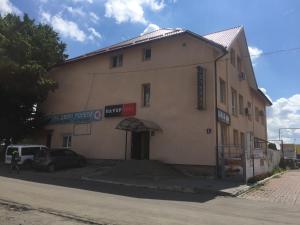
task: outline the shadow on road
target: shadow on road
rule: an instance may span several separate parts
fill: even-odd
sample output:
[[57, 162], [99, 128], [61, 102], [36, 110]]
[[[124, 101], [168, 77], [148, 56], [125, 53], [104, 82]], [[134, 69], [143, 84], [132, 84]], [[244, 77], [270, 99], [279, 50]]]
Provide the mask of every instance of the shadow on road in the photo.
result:
[[30, 170], [22, 171], [18, 174], [14, 171], [10, 171], [9, 166], [0, 163], [0, 176], [10, 178], [39, 183], [54, 185], [91, 191], [124, 196], [137, 198], [150, 199], [165, 200], [176, 201], [199, 202], [205, 202], [213, 199], [218, 196], [212, 193], [206, 192], [194, 194], [192, 193], [186, 193], [167, 191], [153, 190], [144, 188], [130, 187], [123, 186], [111, 184], [102, 183], [91, 181], [86, 181], [81, 179], [86, 173], [99, 170], [99, 166], [91, 165], [84, 168], [77, 168], [65, 170], [57, 171], [53, 173], [42, 172], [38, 171]]

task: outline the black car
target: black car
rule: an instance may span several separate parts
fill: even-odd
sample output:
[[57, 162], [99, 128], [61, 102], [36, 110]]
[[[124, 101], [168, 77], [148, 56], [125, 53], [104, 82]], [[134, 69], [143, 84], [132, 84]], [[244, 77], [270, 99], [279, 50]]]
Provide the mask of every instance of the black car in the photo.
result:
[[47, 150], [42, 150], [38, 152], [37, 153], [34, 158], [34, 167], [37, 169], [44, 169], [50, 172], [52, 172], [58, 169], [65, 168], [78, 167], [82, 167], [86, 165], [86, 159], [82, 156], [69, 149], [51, 149]]

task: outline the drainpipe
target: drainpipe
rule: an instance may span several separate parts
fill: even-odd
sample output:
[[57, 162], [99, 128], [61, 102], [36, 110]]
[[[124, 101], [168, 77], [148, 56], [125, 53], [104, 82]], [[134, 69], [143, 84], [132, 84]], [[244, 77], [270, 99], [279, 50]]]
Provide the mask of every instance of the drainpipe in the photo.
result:
[[218, 92], [217, 87], [218, 81], [217, 83], [218, 78], [217, 73], [217, 63], [221, 58], [227, 54], [227, 52], [224, 48], [223, 53], [223, 54], [215, 59], [214, 61], [215, 81], [215, 117], [216, 115], [215, 119], [216, 135], [216, 177], [221, 177], [221, 174], [219, 172], [219, 161], [218, 144], [218, 117], [217, 113], [218, 101]]

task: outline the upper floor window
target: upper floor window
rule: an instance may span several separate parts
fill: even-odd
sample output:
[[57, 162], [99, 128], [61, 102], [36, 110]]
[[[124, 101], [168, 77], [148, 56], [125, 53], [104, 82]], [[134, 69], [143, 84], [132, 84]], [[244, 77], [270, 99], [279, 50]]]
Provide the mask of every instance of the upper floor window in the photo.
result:
[[244, 115], [244, 109], [245, 111], [244, 106], [244, 100], [242, 95], [239, 95], [239, 113], [240, 115]]
[[231, 49], [230, 52], [230, 59], [231, 63], [235, 68], [236, 64], [236, 54], [234, 49]]
[[238, 55], [237, 57], [237, 68], [239, 73], [243, 72], [242, 71], [242, 62], [240, 57]]
[[233, 142], [234, 146], [238, 146], [239, 144], [239, 135], [238, 130], [234, 129], [233, 132]]
[[111, 58], [111, 66], [112, 68], [121, 67], [123, 64], [123, 55], [121, 54], [113, 56]]
[[220, 79], [220, 102], [226, 104], [226, 82], [224, 80]]
[[236, 90], [232, 88], [232, 114], [236, 116], [237, 116], [237, 92]]
[[146, 61], [151, 59], [151, 48], [144, 48], [143, 51], [143, 60]]
[[150, 106], [150, 90], [151, 86], [148, 82], [147, 84], [143, 84], [142, 87], [142, 106], [145, 107]]
[[252, 120], [252, 114], [251, 116], [252, 112], [252, 105], [249, 101], [247, 104], [247, 115], [249, 120]]

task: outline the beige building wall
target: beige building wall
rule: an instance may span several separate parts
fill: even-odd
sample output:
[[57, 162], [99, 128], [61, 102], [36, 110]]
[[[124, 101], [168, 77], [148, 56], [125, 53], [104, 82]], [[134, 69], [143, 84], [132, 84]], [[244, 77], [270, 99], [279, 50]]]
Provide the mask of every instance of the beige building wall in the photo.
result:
[[[266, 116], [258, 116], [260, 120], [256, 120], [255, 111], [255, 107], [266, 115], [266, 103], [259, 94], [255, 91], [256, 85], [255, 76], [253, 72], [249, 58], [247, 46], [244, 38], [244, 34], [240, 33], [230, 48], [228, 54], [219, 61], [217, 66], [218, 76], [218, 80], [217, 84], [218, 88], [218, 107], [229, 114], [231, 118], [231, 123], [227, 130], [227, 145], [234, 145], [233, 134], [234, 130], [237, 130], [239, 134], [239, 144], [241, 144], [240, 135], [241, 132], [245, 134], [249, 132], [253, 133], [254, 137], [264, 140], [267, 140]], [[237, 59], [235, 65], [232, 65], [230, 58], [230, 49], [234, 49], [236, 57], [240, 57], [241, 61], [241, 71], [246, 74], [246, 79], [242, 81], [239, 77], [240, 72], [237, 65]], [[226, 102], [225, 104], [220, 101], [220, 78], [226, 82]], [[245, 109], [242, 115], [240, 112], [240, 108], [239, 95], [243, 96], [244, 109], [247, 107], [248, 101], [251, 105], [250, 116], [245, 115]], [[237, 93], [237, 115], [233, 115], [232, 110], [232, 92], [233, 88]], [[221, 128], [219, 122], [219, 143], [221, 143]]]
[[[212, 166], [216, 166], [216, 137], [215, 84], [215, 69], [214, 60], [222, 54], [214, 47], [188, 34], [184, 34], [163, 39], [142, 45], [103, 54], [60, 66], [52, 70], [50, 74], [58, 83], [59, 87], [55, 92], [50, 94], [46, 102], [43, 106], [43, 110], [47, 115], [101, 109], [108, 105], [132, 103], [137, 103], [137, 118], [155, 122], [162, 128], [162, 132], [155, 132], [155, 135], [150, 137], [150, 159], [163, 161], [167, 163], [178, 164]], [[267, 139], [266, 123], [255, 121], [255, 107], [265, 111], [265, 101], [250, 88], [255, 86], [254, 75], [249, 61], [243, 58], [242, 63], [242, 69], [247, 75], [247, 80], [239, 81], [237, 67], [231, 66], [229, 53], [217, 63], [217, 81], [218, 95], [220, 94], [219, 78], [225, 80], [227, 87], [226, 104], [222, 104], [218, 96], [217, 107], [230, 114], [231, 123], [228, 127], [228, 144], [233, 144], [233, 129], [244, 133], [253, 132], [255, 137], [262, 139]], [[63, 124], [47, 125], [46, 130], [53, 130], [52, 147], [62, 147], [63, 134], [72, 134], [72, 149], [84, 155], [88, 158], [101, 159], [125, 159], [125, 132], [114, 129], [124, 117], [104, 118], [100, 121], [86, 125], [92, 131], [90, 135], [74, 135], [75, 124]], [[252, 116], [251, 120], [245, 115], [232, 116], [231, 108], [231, 87], [244, 97], [244, 108], [249, 100], [252, 105]], [[206, 110], [197, 110], [197, 66], [202, 66], [206, 71]], [[235, 50], [237, 55], [244, 56], [248, 54], [244, 37], [240, 34], [232, 46]], [[142, 107], [142, 86], [145, 82], [151, 84], [151, 101], [149, 107]], [[123, 66], [119, 68], [110, 68], [110, 56], [123, 53]], [[152, 48], [152, 56], [150, 61], [143, 61], [143, 50], [146, 46]], [[131, 141], [129, 132], [127, 158], [130, 158]], [[218, 123], [218, 136], [220, 145], [220, 123]]]
[[[103, 109], [107, 105], [130, 103], [137, 103], [137, 118], [153, 121], [162, 128], [162, 132], [155, 132], [155, 136], [150, 137], [150, 159], [155, 159], [174, 164], [207, 165], [212, 166], [216, 164], [215, 154], [215, 129], [214, 92], [214, 65], [213, 61], [216, 56], [216, 50], [210, 46], [189, 35], [182, 35], [126, 49], [110, 54], [104, 54], [84, 60], [59, 67], [52, 71], [51, 76], [58, 81], [59, 89], [50, 95], [43, 109], [48, 114], [56, 114], [97, 109]], [[101, 121], [91, 123], [91, 135], [79, 136], [73, 136], [71, 148], [89, 158], [110, 159], [124, 159], [125, 139], [125, 132], [114, 128], [123, 118], [118, 118], [105, 118]], [[197, 67], [201, 65], [206, 69], [207, 103], [206, 110], [197, 110]], [[52, 147], [62, 147], [62, 134], [73, 132], [73, 124], [58, 125], [48, 125], [46, 129], [53, 130]], [[151, 102], [150, 107], [142, 107], [142, 87], [143, 83], [151, 83]], [[110, 56], [118, 53], [123, 53], [123, 66], [119, 68], [110, 68]], [[152, 47], [152, 57], [150, 61], [142, 61], [143, 47]], [[128, 151], [130, 157], [130, 138], [129, 136]], [[207, 129], [212, 129], [211, 133], [207, 134]], [[212, 63], [200, 64], [209, 61]]]

